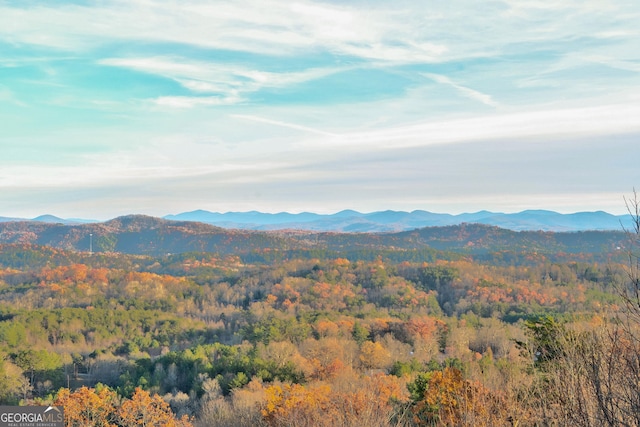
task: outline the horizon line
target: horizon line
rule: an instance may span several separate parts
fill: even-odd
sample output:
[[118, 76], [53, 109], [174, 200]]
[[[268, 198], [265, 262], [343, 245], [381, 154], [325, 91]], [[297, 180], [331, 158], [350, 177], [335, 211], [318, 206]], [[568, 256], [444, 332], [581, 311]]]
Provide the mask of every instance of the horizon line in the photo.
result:
[[595, 210], [585, 210], [570, 212], [561, 212], [550, 209], [526, 209], [518, 211], [493, 211], [485, 209], [481, 209], [476, 211], [467, 211], [456, 213], [430, 211], [425, 209], [403, 210], [390, 209], [370, 211], [365, 212], [354, 209], [345, 208], [341, 210], [330, 213], [320, 213], [312, 211], [301, 211], [297, 212], [285, 211], [262, 211], [258, 210], [236, 211], [212, 211], [205, 209], [198, 209], [161, 215], [145, 213], [130, 213], [113, 216], [106, 219], [88, 218], [83, 218], [78, 216], [68, 217], [60, 216], [49, 213], [38, 215], [34, 217], [0, 215], [0, 222], [25, 221], [35, 221], [39, 222], [39, 219], [48, 217], [67, 221], [106, 222], [115, 219], [130, 216], [144, 216], [163, 219], [188, 214], [198, 213], [223, 215], [234, 214], [291, 215], [302, 215], [306, 214], [322, 216], [332, 216], [346, 212], [352, 212], [359, 215], [368, 215], [387, 212], [394, 213], [405, 213], [410, 214], [418, 212], [423, 212], [438, 215], [448, 215], [454, 217], [464, 215], [470, 215], [482, 213], [505, 215], [514, 215], [531, 212], [540, 212], [556, 214], [564, 216], [587, 213], [602, 213], [617, 217], [622, 217], [632, 215], [628, 212], [619, 214], [606, 211], [601, 209]]

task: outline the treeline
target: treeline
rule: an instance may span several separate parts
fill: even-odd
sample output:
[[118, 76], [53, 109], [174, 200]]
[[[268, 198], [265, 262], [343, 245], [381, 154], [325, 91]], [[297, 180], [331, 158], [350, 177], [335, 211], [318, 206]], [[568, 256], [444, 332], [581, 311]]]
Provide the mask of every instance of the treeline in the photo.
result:
[[[77, 251], [93, 251], [97, 253], [113, 253], [144, 254], [156, 256], [194, 251], [231, 255], [267, 253], [271, 256], [296, 252], [302, 256], [316, 252], [312, 257], [322, 257], [321, 252], [339, 252], [353, 260], [357, 253], [385, 251], [391, 256], [415, 256], [421, 253], [440, 251], [462, 254], [469, 256], [491, 256], [496, 253], [525, 254], [539, 253], [554, 257], [557, 253], [571, 256], [586, 255], [600, 262], [609, 259], [621, 261], [630, 245], [627, 236], [621, 231], [550, 232], [534, 231], [513, 231], [480, 224], [464, 224], [442, 227], [427, 227], [405, 232], [371, 233], [351, 233], [296, 231], [275, 231], [269, 232], [225, 229], [197, 222], [172, 221], [140, 215], [132, 215], [114, 219], [103, 223], [70, 225], [29, 222], [0, 222], [0, 243], [36, 244]], [[420, 261], [405, 257], [405, 261]]]
[[[69, 398], [88, 406], [110, 402], [105, 421], [126, 426], [120, 407], [130, 401], [165, 402], [171, 422], [201, 425], [513, 425], [542, 425], [560, 410], [544, 397], [563, 390], [548, 377], [577, 367], [565, 365], [572, 343], [602, 342], [601, 348], [621, 346], [632, 354], [632, 345], [602, 341], [626, 305], [620, 291], [630, 280], [625, 264], [595, 262], [590, 255], [548, 255], [502, 252], [493, 255], [498, 262], [434, 250], [288, 251], [262, 251], [229, 255], [195, 252], [157, 257], [114, 254], [84, 254], [30, 245], [8, 245], [0, 247], [0, 404], [59, 402]], [[633, 336], [633, 329], [618, 329], [620, 337]]]

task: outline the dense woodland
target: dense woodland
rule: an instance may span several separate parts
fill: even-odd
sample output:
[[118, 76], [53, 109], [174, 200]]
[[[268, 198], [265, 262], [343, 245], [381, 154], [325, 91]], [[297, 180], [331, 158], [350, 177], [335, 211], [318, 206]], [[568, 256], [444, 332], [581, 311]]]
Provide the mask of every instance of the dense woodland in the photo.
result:
[[[499, 263], [498, 253], [502, 251], [509, 256], [519, 256], [539, 253], [560, 259], [567, 254], [583, 254], [600, 261], [618, 258], [626, 251], [627, 239], [623, 231], [588, 231], [559, 233], [536, 231], [515, 231], [479, 224], [464, 224], [441, 227], [428, 227], [409, 231], [381, 233], [345, 233], [290, 230], [259, 232], [244, 230], [229, 230], [207, 224], [183, 221], [172, 221], [141, 215], [129, 215], [101, 223], [72, 225], [36, 222], [0, 222], [0, 243], [28, 243], [76, 251], [112, 252], [161, 256], [168, 253], [207, 252], [223, 255], [266, 254], [265, 261], [270, 261], [313, 256], [321, 258], [347, 256], [363, 259], [367, 250], [371, 261], [384, 251], [395, 260], [432, 261], [436, 250], [476, 256], [484, 254]], [[415, 255], [411, 258], [402, 251], [410, 251]], [[508, 258], [502, 262], [513, 263]]]
[[[533, 233], [526, 236], [494, 228], [457, 227], [458, 239], [447, 235], [445, 230], [418, 231], [395, 235], [364, 236], [361, 246], [354, 235], [242, 234], [243, 240], [255, 235], [261, 243], [218, 252], [204, 251], [137, 255], [115, 252], [116, 239], [96, 233], [96, 253], [19, 241], [0, 245], [0, 404], [64, 404], [69, 426], [145, 425], [180, 426], [372, 426], [462, 425], [489, 426], [640, 425], [640, 305], [634, 240], [640, 233], [594, 234], [597, 244], [586, 244], [582, 233]], [[230, 233], [226, 241], [235, 244], [238, 234]], [[129, 230], [129, 240], [142, 239]], [[485, 230], [480, 238], [471, 235]]]

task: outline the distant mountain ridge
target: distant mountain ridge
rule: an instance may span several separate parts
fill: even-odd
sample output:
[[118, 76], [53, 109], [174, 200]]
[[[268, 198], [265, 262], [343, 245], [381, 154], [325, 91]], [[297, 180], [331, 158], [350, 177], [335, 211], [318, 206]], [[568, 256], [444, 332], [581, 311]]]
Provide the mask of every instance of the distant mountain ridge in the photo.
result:
[[53, 224], [61, 224], [70, 225], [74, 224], [95, 223], [100, 221], [89, 219], [79, 219], [75, 218], [65, 219], [52, 215], [48, 214], [44, 214], [34, 218], [28, 219], [29, 218], [6, 217], [0, 216], [0, 223], [7, 222], [22, 222], [26, 221], [46, 223]]
[[99, 223], [69, 225], [58, 223], [23, 221], [0, 222], [0, 252], [3, 244], [37, 245], [89, 253], [94, 252], [165, 255], [189, 252], [209, 252], [223, 255], [245, 253], [276, 253], [285, 254], [291, 251], [323, 250], [344, 253], [382, 249], [403, 252], [417, 250], [449, 251], [477, 256], [506, 251], [514, 253], [597, 254], [602, 257], [617, 256], [624, 253], [629, 238], [623, 231], [589, 231], [571, 232], [515, 231], [483, 224], [464, 224], [414, 229], [409, 231], [370, 233], [321, 232], [300, 230], [286, 231], [230, 230], [196, 221], [178, 221], [139, 215], [130, 215]]
[[631, 227], [631, 219], [629, 215], [613, 215], [602, 211], [565, 214], [544, 210], [528, 210], [511, 214], [483, 211], [453, 215], [417, 210], [410, 212], [388, 210], [369, 213], [361, 213], [350, 209], [333, 214], [318, 214], [306, 212], [295, 214], [287, 213], [233, 212], [221, 213], [198, 210], [174, 215], [166, 215], [164, 219], [184, 221], [196, 221], [231, 229], [273, 230], [296, 229], [314, 231], [365, 232], [389, 232], [404, 231], [426, 227], [457, 225], [467, 223], [490, 225], [515, 231], [557, 231], [618, 230]]
[[[196, 210], [172, 215], [166, 215], [162, 219], [174, 221], [200, 222], [227, 229], [237, 229], [266, 231], [281, 230], [292, 230], [350, 232], [395, 232], [412, 230], [417, 228], [447, 226], [465, 224], [480, 224], [493, 226], [515, 231], [545, 231], [564, 232], [598, 230], [608, 230], [615, 231], [632, 228], [631, 217], [627, 215], [614, 215], [601, 211], [564, 214], [546, 210], [527, 210], [517, 213], [500, 213], [484, 211], [456, 215], [417, 210], [411, 212], [387, 210], [368, 213], [362, 213], [352, 210], [345, 210], [332, 214], [320, 214], [308, 212], [296, 213], [264, 213], [256, 211], [219, 213], [202, 210]], [[32, 219], [0, 217], [0, 223], [26, 221], [68, 225], [94, 223], [99, 221], [82, 219], [64, 219], [51, 215], [43, 215]]]

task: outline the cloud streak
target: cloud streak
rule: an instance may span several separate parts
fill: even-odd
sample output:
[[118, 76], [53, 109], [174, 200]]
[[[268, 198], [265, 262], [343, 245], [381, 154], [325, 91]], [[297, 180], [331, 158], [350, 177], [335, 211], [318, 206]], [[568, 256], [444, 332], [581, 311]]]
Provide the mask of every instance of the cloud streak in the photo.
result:
[[98, 61], [100, 65], [120, 67], [167, 78], [175, 81], [191, 92], [198, 94], [220, 94], [220, 97], [208, 97], [204, 98], [190, 97], [163, 97], [156, 100], [159, 105], [182, 107], [189, 107], [199, 105], [226, 105], [244, 101], [243, 94], [255, 92], [265, 88], [280, 88], [307, 82], [347, 70], [347, 67], [340, 67], [309, 69], [297, 72], [269, 72], [230, 64], [193, 61], [183, 58], [153, 57], [149, 58], [109, 58]]
[[[495, 54], [510, 46], [529, 42], [552, 43], [580, 34], [606, 38], [637, 32], [635, 24], [640, 13], [637, 6], [628, 4], [604, 4], [599, 1], [581, 2], [562, 0], [551, 5], [547, 2], [496, 1], [479, 3], [465, 2], [453, 10], [446, 5], [428, 4], [402, 8], [384, 3], [373, 3], [366, 9], [345, 4], [339, 6], [302, 0], [292, 4], [274, 0], [257, 2], [244, 0], [223, 2], [188, 1], [177, 3], [150, 0], [128, 2], [110, 1], [91, 6], [74, 5], [25, 7], [0, 7], [0, 35], [15, 43], [26, 43], [74, 51], [88, 49], [97, 44], [106, 44], [113, 39], [179, 43], [204, 47], [285, 57], [315, 48], [342, 55], [374, 60], [405, 63], [436, 62], [477, 55]], [[485, 31], [488, 18], [495, 24], [491, 31]], [[597, 20], [599, 29], [593, 32], [593, 23]]]
[[455, 89], [464, 96], [469, 98], [480, 102], [484, 104], [495, 108], [499, 106], [499, 104], [493, 100], [491, 96], [470, 88], [454, 83], [452, 80], [445, 76], [436, 74], [429, 73], [425, 73], [424, 76], [436, 82], [453, 87]]
[[298, 125], [293, 123], [289, 123], [276, 120], [273, 120], [261, 117], [254, 116], [248, 115], [234, 114], [229, 117], [245, 120], [268, 124], [281, 127], [292, 129], [315, 134], [330, 137], [335, 139], [339, 135], [332, 133], [316, 129], [306, 126]]
[[472, 118], [438, 121], [434, 123], [427, 121], [420, 123], [371, 131], [347, 133], [341, 134], [339, 139], [321, 141], [322, 146], [339, 146], [345, 150], [379, 149], [383, 150], [444, 144], [457, 144], [497, 140], [506, 141], [516, 144], [519, 139], [533, 137], [561, 138], [565, 136], [578, 137], [583, 136], [640, 133], [640, 123], [636, 119], [640, 114], [640, 104], [634, 102], [624, 104], [610, 105], [595, 107], [523, 112], [495, 115], [484, 115]]

